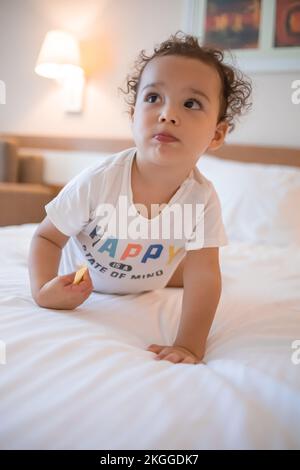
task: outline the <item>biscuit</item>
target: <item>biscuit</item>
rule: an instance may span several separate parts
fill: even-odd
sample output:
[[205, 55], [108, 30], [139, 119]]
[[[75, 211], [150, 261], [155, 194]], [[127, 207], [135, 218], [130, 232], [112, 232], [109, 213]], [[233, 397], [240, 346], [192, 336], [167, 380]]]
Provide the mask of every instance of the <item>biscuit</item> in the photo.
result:
[[75, 277], [73, 283], [74, 284], [79, 284], [83, 278], [84, 274], [87, 270], [88, 269], [87, 266], [81, 266], [79, 270], [76, 272]]

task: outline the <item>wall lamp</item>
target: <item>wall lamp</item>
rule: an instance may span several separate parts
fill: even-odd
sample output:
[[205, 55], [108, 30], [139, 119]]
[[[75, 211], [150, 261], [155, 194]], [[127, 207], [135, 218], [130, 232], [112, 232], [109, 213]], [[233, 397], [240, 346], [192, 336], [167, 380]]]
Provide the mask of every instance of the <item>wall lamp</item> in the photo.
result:
[[43, 42], [37, 61], [35, 68], [35, 72], [39, 75], [50, 79], [54, 79], [62, 86], [63, 96], [63, 107], [66, 112], [77, 113], [82, 112], [83, 96], [85, 81], [85, 76], [83, 68], [81, 66], [79, 42], [74, 36], [67, 32], [59, 30], [54, 30], [47, 33]]

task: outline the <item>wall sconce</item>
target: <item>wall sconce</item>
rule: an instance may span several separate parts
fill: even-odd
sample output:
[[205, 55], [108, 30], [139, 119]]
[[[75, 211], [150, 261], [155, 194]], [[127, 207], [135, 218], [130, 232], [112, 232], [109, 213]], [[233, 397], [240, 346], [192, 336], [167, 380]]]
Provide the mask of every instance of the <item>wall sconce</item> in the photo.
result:
[[62, 87], [63, 95], [63, 104], [65, 112], [81, 112], [82, 108], [83, 95], [85, 82], [85, 78], [84, 71], [80, 65], [80, 51], [78, 41], [70, 34], [64, 31], [56, 30], [47, 32], [39, 54], [35, 69], [36, 74], [44, 77], [57, 80]]

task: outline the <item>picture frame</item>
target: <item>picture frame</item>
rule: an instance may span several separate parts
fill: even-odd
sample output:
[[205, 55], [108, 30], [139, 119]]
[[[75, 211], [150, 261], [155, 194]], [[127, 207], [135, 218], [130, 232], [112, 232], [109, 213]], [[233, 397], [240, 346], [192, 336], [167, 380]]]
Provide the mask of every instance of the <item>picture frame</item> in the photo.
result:
[[[234, 61], [233, 65], [235, 65], [246, 72], [257, 73], [296, 72], [300, 71], [300, 47], [274, 47], [274, 43], [276, 20], [276, 0], [261, 0], [261, 9], [259, 29], [258, 47], [246, 49], [231, 49]], [[205, 34], [205, 24], [207, 8], [207, 0], [185, 0], [185, 11], [183, 28], [186, 33], [195, 35], [199, 40], [200, 44], [204, 44]], [[225, 51], [225, 60], [232, 64], [232, 57]]]

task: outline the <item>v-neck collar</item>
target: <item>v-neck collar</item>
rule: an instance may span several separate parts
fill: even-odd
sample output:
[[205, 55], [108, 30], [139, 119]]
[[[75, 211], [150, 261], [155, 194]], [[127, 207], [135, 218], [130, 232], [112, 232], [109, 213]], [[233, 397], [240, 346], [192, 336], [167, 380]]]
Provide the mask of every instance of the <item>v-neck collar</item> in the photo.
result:
[[154, 217], [149, 219], [141, 215], [137, 209], [133, 201], [132, 180], [132, 169], [134, 160], [136, 157], [136, 153], [137, 149], [134, 148], [130, 156], [129, 160], [127, 177], [128, 185], [129, 205], [133, 207], [135, 214], [135, 216], [141, 218], [141, 219], [150, 223], [158, 219], [163, 216], [170, 211], [170, 208], [186, 189], [187, 185], [189, 185], [193, 178], [193, 168], [185, 180], [181, 184], [175, 193], [168, 202], [162, 210]]

